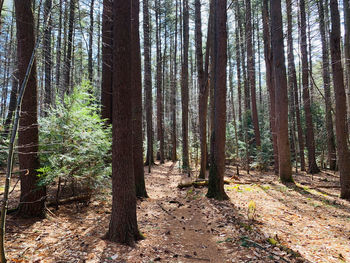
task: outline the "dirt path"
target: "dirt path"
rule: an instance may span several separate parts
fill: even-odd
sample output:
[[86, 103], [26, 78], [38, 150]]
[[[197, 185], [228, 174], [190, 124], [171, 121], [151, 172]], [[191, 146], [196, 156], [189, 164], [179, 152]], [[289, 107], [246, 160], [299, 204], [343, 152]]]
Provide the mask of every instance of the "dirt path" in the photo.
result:
[[138, 202], [137, 211], [140, 231], [145, 235], [146, 239], [138, 242], [135, 248], [126, 247], [100, 239], [108, 229], [111, 201], [111, 194], [97, 195], [88, 207], [75, 204], [63, 206], [57, 211], [53, 210], [51, 216], [41, 221], [23, 221], [10, 217], [7, 227], [8, 232], [6, 245], [9, 257], [13, 262], [106, 262], [150, 263], [155, 262], [211, 262], [215, 263], [234, 262], [309, 262], [302, 257], [295, 257], [279, 248], [271, 245], [266, 241], [269, 236], [261, 229], [264, 224], [260, 223], [250, 225], [246, 218], [246, 209], [245, 204], [237, 204], [237, 195], [233, 193], [231, 185], [226, 187], [231, 196], [231, 201], [219, 202], [204, 197], [208, 188], [189, 188], [180, 190], [176, 187], [180, 182], [189, 179], [181, 174], [176, 164], [169, 162], [163, 165], [155, 165], [151, 174], [145, 173], [147, 188], [150, 198]]

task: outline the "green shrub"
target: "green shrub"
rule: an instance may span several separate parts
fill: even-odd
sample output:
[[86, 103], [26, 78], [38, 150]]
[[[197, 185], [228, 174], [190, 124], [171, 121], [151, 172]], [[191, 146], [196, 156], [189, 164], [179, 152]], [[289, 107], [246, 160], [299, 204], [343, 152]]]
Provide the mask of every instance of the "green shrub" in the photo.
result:
[[64, 103], [56, 102], [57, 106], [49, 110], [46, 117], [40, 118], [39, 123], [40, 159], [41, 167], [38, 172], [41, 172], [41, 184], [48, 184], [60, 177], [65, 180], [75, 179], [81, 183], [86, 184], [89, 188], [93, 188], [104, 182], [111, 174], [111, 127], [105, 125], [105, 123], [100, 117], [96, 103], [91, 97], [88, 92], [91, 87], [85, 82], [81, 87], [75, 88], [70, 95], [65, 95]]

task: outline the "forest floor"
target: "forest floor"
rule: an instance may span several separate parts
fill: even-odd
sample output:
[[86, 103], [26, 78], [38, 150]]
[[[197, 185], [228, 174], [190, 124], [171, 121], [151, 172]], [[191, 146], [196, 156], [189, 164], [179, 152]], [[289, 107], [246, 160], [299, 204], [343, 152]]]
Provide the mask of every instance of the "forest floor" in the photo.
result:
[[[233, 178], [231, 184], [225, 185], [225, 189], [231, 200], [219, 202], [205, 198], [207, 187], [177, 189], [178, 184], [190, 179], [180, 173], [178, 165], [169, 162], [163, 165], [155, 165], [150, 175], [145, 168], [147, 190], [150, 198], [138, 201], [137, 212], [140, 231], [145, 235], [145, 240], [138, 242], [134, 248], [123, 246], [101, 239], [108, 229], [111, 206], [111, 194], [100, 194], [95, 196], [88, 205], [76, 204], [61, 206], [58, 211], [51, 207], [46, 219], [37, 221], [20, 219], [10, 215], [7, 222], [6, 246], [9, 259], [13, 262], [126, 262], [130, 263], [171, 262], [344, 262], [350, 262], [350, 202], [339, 199], [339, 177], [331, 173], [320, 173], [312, 177], [304, 174], [294, 175], [296, 185], [282, 185], [275, 175], [263, 173], [242, 174]], [[248, 205], [253, 200], [256, 205], [254, 220], [248, 220]], [[226, 172], [227, 177], [233, 176], [235, 169], [229, 166]], [[18, 197], [19, 191], [18, 185], [11, 196], [12, 200]]]

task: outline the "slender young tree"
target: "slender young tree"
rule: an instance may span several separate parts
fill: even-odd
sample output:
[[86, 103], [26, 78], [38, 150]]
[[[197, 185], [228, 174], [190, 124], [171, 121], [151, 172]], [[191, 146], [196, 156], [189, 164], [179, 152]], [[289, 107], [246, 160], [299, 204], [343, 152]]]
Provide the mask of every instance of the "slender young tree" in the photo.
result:
[[308, 151], [308, 173], [313, 174], [317, 173], [320, 171], [317, 165], [316, 161], [315, 144], [312, 113], [311, 110], [311, 105], [309, 89], [309, 68], [307, 46], [306, 21], [305, 6], [305, 0], [299, 0], [300, 18], [300, 46], [301, 52], [302, 74], [303, 100], [304, 104], [306, 126], [306, 144]]
[[109, 227], [106, 238], [112, 241], [132, 245], [141, 238], [138, 228], [136, 210], [136, 201], [135, 184], [133, 160], [133, 137], [132, 132], [133, 128], [132, 117], [132, 77], [133, 68], [132, 57], [132, 48], [130, 44], [132, 40], [131, 20], [132, 0], [115, 0], [113, 6], [113, 14], [117, 14], [113, 17], [113, 62], [114, 66], [113, 91], [113, 122], [112, 171], [112, 193], [113, 197], [112, 204], [112, 212]]
[[222, 200], [228, 199], [228, 197], [224, 190], [225, 157], [226, 125], [226, 77], [227, 55], [227, 34], [226, 23], [227, 19], [226, 0], [214, 0], [214, 10], [212, 10], [214, 15], [214, 35], [213, 56], [215, 68], [214, 69], [214, 118], [214, 126], [212, 138], [213, 155], [211, 157], [211, 163], [209, 175], [209, 181], [207, 197]]
[[276, 125], [278, 149], [279, 171], [279, 175], [282, 182], [292, 182], [292, 172], [291, 159], [288, 135], [288, 92], [284, 53], [283, 36], [283, 30], [281, 6], [281, 0], [271, 0], [271, 35], [273, 55], [273, 65], [275, 89], [276, 120]]
[[132, 0], [131, 28], [132, 34], [131, 39], [132, 71], [132, 102], [133, 138], [133, 160], [135, 180], [136, 192], [136, 196], [142, 198], [147, 196], [144, 177], [143, 158], [143, 145], [142, 122], [142, 91], [141, 68], [140, 40], [139, 31], [139, 0]]
[[329, 167], [332, 171], [336, 169], [336, 156], [335, 139], [333, 127], [332, 110], [331, 94], [330, 85], [330, 76], [329, 53], [329, 43], [326, 32], [326, 27], [324, 15], [324, 7], [323, 0], [318, 1], [319, 21], [320, 33], [321, 37], [322, 49], [322, 70], [324, 89], [325, 108], [326, 116], [325, 115], [327, 134], [327, 141], [328, 159]]
[[112, 104], [112, 95], [113, 73], [113, 61], [112, 57], [113, 51], [113, 33], [112, 35], [113, 27], [113, 23], [112, 19], [113, 15], [112, 11], [113, 1], [111, 0], [103, 0], [102, 28], [102, 72], [101, 95], [101, 115], [103, 119], [106, 119], [108, 124], [112, 124]]
[[[34, 61], [28, 80], [22, 103], [18, 137], [19, 161], [20, 170], [27, 171], [20, 174], [21, 184], [21, 193], [18, 214], [23, 217], [43, 217], [45, 214], [45, 210], [46, 188], [37, 185], [39, 179], [37, 175], [37, 169], [39, 168], [38, 147], [37, 98], [37, 83], [36, 62]], [[18, 72], [19, 84], [23, 82], [35, 45], [34, 26], [34, 19], [32, 11], [31, 1], [27, 1], [15, 0], [17, 36], [17, 48]]]
[[150, 29], [150, 23], [149, 4], [148, 0], [143, 0], [143, 21], [144, 43], [144, 84], [145, 100], [146, 120], [147, 130], [146, 128], [147, 140], [147, 149], [146, 164], [150, 165], [154, 162], [153, 155], [153, 126], [152, 117], [153, 113], [152, 84], [151, 59], [151, 52]]
[[94, 0], [91, 0], [90, 5], [90, 20], [89, 35], [89, 39], [88, 58], [88, 78], [91, 84], [92, 84], [93, 78], [93, 38], [94, 20]]
[[330, 0], [331, 22], [330, 44], [333, 76], [333, 82], [335, 94], [336, 108], [336, 133], [338, 157], [338, 163], [340, 176], [341, 192], [340, 197], [346, 199], [350, 199], [350, 154], [348, 146], [348, 132], [346, 116], [346, 100], [343, 71], [341, 60], [341, 54], [340, 41], [341, 37], [340, 30], [340, 18], [337, 0]]
[[188, 0], [183, 0], [183, 53], [181, 77], [181, 94], [182, 116], [182, 141], [183, 147], [182, 145], [183, 155], [183, 167], [185, 171], [189, 172], [189, 157], [188, 134], [188, 108], [189, 100], [188, 77], [188, 60], [189, 38], [189, 9]]

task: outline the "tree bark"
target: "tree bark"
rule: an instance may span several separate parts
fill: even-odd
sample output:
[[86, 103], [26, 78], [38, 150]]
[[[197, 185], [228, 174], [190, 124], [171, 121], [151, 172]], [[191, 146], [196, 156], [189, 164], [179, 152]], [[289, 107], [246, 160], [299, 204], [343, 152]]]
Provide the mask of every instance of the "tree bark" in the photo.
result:
[[153, 124], [152, 117], [153, 113], [152, 98], [152, 88], [151, 57], [151, 53], [150, 30], [150, 17], [149, 10], [148, 6], [149, 4], [148, 0], [143, 0], [143, 20], [144, 42], [144, 84], [145, 100], [146, 116], [147, 132], [146, 130], [147, 136], [147, 149], [146, 164], [150, 165], [154, 163], [153, 154]]
[[255, 58], [254, 60], [255, 55], [253, 52], [253, 34], [251, 12], [251, 0], [245, 0], [246, 4], [246, 36], [247, 58], [247, 65], [249, 82], [250, 90], [252, 117], [254, 129], [256, 147], [258, 148], [261, 147], [261, 142], [258, 116], [256, 100], [256, 88], [255, 65]]
[[213, 56], [215, 68], [214, 69], [214, 117], [214, 128], [212, 138], [213, 155], [211, 157], [211, 163], [209, 175], [209, 181], [207, 197], [222, 200], [228, 199], [228, 197], [224, 190], [225, 157], [226, 125], [226, 77], [227, 55], [227, 29], [226, 31], [227, 13], [226, 9], [227, 1], [225, 0], [214, 0], [214, 35]]
[[114, 75], [113, 82], [113, 112], [113, 131], [112, 178], [112, 193], [113, 197], [112, 204], [112, 213], [108, 231], [106, 237], [112, 241], [129, 245], [134, 245], [135, 241], [140, 240], [140, 235], [137, 224], [136, 205], [135, 183], [133, 161], [133, 137], [132, 132], [133, 128], [132, 117], [132, 53], [132, 48], [130, 44], [132, 39], [131, 20], [132, 0], [115, 0], [113, 6], [113, 13], [116, 14], [113, 19], [113, 40], [114, 45], [113, 50]]
[[143, 147], [142, 124], [142, 91], [141, 68], [140, 40], [139, 31], [139, 0], [132, 0], [131, 30], [132, 30], [131, 42], [132, 68], [132, 103], [133, 137], [133, 159], [135, 182], [136, 192], [136, 196], [141, 198], [148, 197], [146, 190], [144, 177], [143, 158]]
[[332, 23], [330, 38], [330, 43], [333, 77], [333, 82], [335, 94], [336, 108], [336, 136], [337, 140], [338, 162], [340, 177], [341, 192], [340, 197], [346, 199], [350, 199], [350, 154], [348, 146], [348, 131], [346, 117], [347, 106], [346, 105], [346, 96], [345, 92], [343, 70], [341, 62], [341, 56], [340, 41], [341, 37], [340, 30], [340, 18], [337, 0], [330, 0], [331, 19]]
[[113, 15], [112, 11], [113, 1], [111, 0], [103, 0], [102, 30], [102, 72], [101, 95], [101, 115], [103, 119], [106, 119], [107, 124], [112, 124], [113, 98], [112, 97], [113, 73], [113, 20]]
[[[22, 106], [19, 124], [18, 144], [19, 154], [19, 162], [20, 170], [27, 170], [20, 174], [21, 184], [21, 193], [18, 214], [23, 217], [43, 217], [45, 214], [45, 210], [46, 188], [37, 186], [38, 181], [37, 170], [39, 168], [38, 147], [37, 98], [36, 62], [34, 61], [27, 84], [22, 102]], [[17, 24], [17, 46], [18, 72], [19, 83], [23, 82], [35, 45], [34, 28], [34, 19], [31, 7], [31, 1], [27, 1], [15, 0], [15, 4]]]
[[279, 169], [279, 175], [282, 182], [293, 182], [292, 173], [291, 160], [288, 133], [288, 90], [286, 73], [283, 40], [283, 30], [282, 19], [281, 4], [281, 0], [271, 0], [271, 35], [273, 55], [273, 63], [275, 94], [276, 116], [276, 125], [278, 149]]
[[182, 116], [182, 138], [183, 148], [182, 146], [183, 154], [183, 162], [182, 166], [185, 171], [189, 172], [189, 157], [188, 134], [188, 105], [189, 101], [188, 78], [188, 59], [189, 37], [189, 11], [188, 0], [183, 0], [183, 55], [181, 79], [181, 94]]
[[270, 127], [272, 135], [273, 150], [274, 158], [274, 171], [277, 175], [279, 170], [278, 165], [279, 164], [278, 157], [277, 133], [276, 131], [276, 119], [275, 114], [276, 116], [275, 99], [275, 92], [273, 70], [273, 54], [271, 48], [271, 39], [269, 23], [270, 15], [269, 16], [268, 0], [264, 0], [262, 9], [263, 25], [263, 31], [264, 51], [266, 74], [266, 85], [269, 93], [270, 99], [269, 107], [270, 117]]
[[303, 99], [304, 105], [306, 125], [306, 143], [308, 151], [308, 173], [313, 174], [317, 173], [320, 171], [318, 167], [316, 162], [315, 143], [313, 125], [313, 121], [311, 109], [311, 105], [309, 89], [309, 71], [307, 45], [306, 25], [305, 4], [305, 0], [299, 0], [300, 16], [300, 45], [301, 51], [302, 73]]
[[92, 85], [93, 77], [93, 38], [94, 20], [94, 12], [93, 14], [94, 8], [94, 0], [91, 0], [90, 7], [90, 20], [89, 37], [89, 41], [88, 60], [88, 77], [91, 85]]
[[335, 139], [333, 127], [332, 112], [331, 92], [330, 87], [330, 77], [329, 54], [329, 46], [326, 31], [326, 26], [324, 16], [324, 9], [323, 0], [318, 1], [319, 21], [320, 32], [322, 45], [322, 71], [324, 87], [324, 93], [326, 117], [327, 140], [328, 158], [329, 167], [332, 171], [336, 169], [336, 156]]
[[293, 101], [292, 105], [296, 108], [292, 110], [295, 114], [295, 118], [297, 123], [297, 131], [298, 137], [299, 151], [300, 165], [301, 171], [305, 171], [305, 165], [304, 144], [304, 140], [300, 116], [300, 111], [298, 95], [298, 86], [296, 73], [295, 66], [294, 56], [293, 37], [292, 11], [292, 0], [286, 0], [287, 12], [287, 31], [288, 53], [288, 66], [289, 84], [292, 94], [291, 98]]
[[46, 114], [45, 112], [47, 112], [48, 108], [52, 103], [52, 91], [51, 78], [52, 68], [51, 39], [52, 23], [51, 12], [52, 4], [52, 0], [46, 0], [44, 6], [44, 21], [47, 21], [47, 27], [45, 28], [44, 35], [44, 40], [43, 44], [44, 52], [44, 58], [45, 80], [45, 85], [44, 104], [44, 114]]

